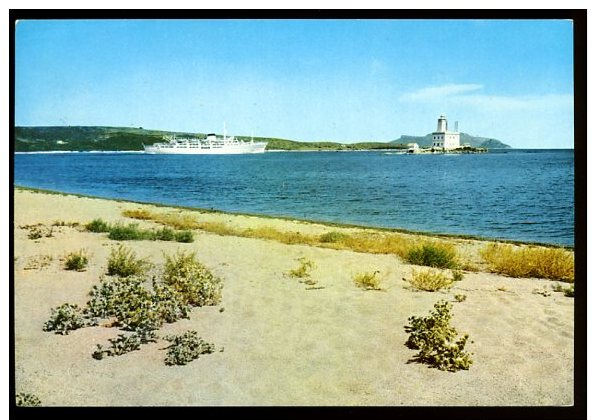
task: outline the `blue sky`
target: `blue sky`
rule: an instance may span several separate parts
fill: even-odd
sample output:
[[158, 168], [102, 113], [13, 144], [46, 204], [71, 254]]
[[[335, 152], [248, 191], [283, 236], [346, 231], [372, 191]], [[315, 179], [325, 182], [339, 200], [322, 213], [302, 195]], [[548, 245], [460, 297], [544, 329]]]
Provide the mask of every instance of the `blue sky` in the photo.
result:
[[456, 120], [462, 132], [499, 139], [518, 148], [573, 148], [573, 23], [561, 20], [152, 20], [18, 21], [16, 32], [16, 125], [87, 125], [128, 126], [180, 131], [222, 133], [224, 120], [230, 134], [275, 137], [306, 141], [390, 141], [403, 134], [424, 135], [434, 130], [439, 114], [447, 115], [451, 128]]

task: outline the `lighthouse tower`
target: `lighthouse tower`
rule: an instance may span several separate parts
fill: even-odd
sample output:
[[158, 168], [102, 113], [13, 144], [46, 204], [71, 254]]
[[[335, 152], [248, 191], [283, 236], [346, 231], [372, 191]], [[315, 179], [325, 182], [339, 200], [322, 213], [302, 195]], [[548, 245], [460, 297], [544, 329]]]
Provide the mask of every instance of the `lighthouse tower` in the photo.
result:
[[441, 115], [438, 120], [437, 125], [437, 131], [432, 133], [432, 148], [439, 148], [445, 150], [451, 150], [460, 147], [460, 133], [456, 131], [448, 131], [448, 125], [447, 118], [443, 115]]

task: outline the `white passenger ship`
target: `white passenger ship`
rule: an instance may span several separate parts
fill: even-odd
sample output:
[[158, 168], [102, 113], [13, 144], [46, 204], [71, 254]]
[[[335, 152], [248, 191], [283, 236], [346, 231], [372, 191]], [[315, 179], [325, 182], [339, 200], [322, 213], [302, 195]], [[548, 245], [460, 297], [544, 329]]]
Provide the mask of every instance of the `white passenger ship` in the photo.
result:
[[156, 154], [236, 154], [259, 153], [264, 153], [267, 142], [243, 141], [237, 139], [233, 136], [227, 137], [224, 130], [224, 136], [219, 138], [214, 134], [208, 134], [206, 139], [165, 137], [166, 142], [158, 143], [149, 146], [143, 145], [145, 153]]

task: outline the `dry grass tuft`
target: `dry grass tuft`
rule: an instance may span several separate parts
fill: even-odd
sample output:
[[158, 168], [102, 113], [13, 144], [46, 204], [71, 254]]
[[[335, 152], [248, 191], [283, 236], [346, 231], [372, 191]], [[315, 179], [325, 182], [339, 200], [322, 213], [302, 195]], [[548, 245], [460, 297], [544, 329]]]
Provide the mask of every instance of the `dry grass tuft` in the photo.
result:
[[515, 247], [511, 245], [495, 244], [491, 244], [480, 251], [480, 256], [489, 264], [491, 271], [513, 277], [532, 277], [563, 281], [573, 283], [574, 281], [574, 256], [573, 252], [558, 248]]
[[445, 288], [450, 288], [453, 283], [453, 279], [447, 276], [443, 271], [434, 269], [423, 269], [421, 270], [412, 270], [412, 275], [408, 282], [415, 288], [419, 290], [428, 291], [433, 292]]
[[378, 270], [371, 273], [367, 272], [361, 273], [356, 274], [353, 278], [354, 283], [359, 287], [365, 290], [383, 290], [380, 286], [381, 279], [377, 275], [381, 274]]
[[124, 210], [122, 213], [123, 216], [135, 219], [144, 220], [148, 220], [152, 219], [153, 215], [151, 212], [145, 209], [135, 209], [133, 210]]

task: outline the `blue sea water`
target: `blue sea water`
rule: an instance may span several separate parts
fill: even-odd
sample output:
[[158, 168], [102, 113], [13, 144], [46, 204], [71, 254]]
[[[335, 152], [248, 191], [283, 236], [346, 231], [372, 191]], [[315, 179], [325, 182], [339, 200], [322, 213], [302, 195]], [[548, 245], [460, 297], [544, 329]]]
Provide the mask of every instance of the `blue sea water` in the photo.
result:
[[104, 197], [189, 206], [226, 211], [286, 216], [305, 219], [404, 229], [436, 233], [464, 234], [491, 238], [527, 241], [574, 246], [574, 150], [504, 150], [485, 154], [388, 155], [382, 152], [275, 152], [251, 155], [154, 155], [135, 153], [15, 154], [14, 159], [14, 184], [18, 185]]

